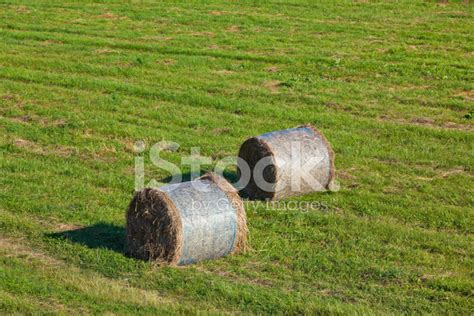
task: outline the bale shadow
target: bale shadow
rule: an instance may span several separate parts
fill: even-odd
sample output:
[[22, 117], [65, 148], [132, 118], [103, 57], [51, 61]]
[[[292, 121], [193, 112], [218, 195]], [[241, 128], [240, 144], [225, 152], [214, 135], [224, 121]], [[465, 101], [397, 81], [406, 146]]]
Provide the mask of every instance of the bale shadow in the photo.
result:
[[[238, 177], [237, 172], [228, 170], [224, 170], [223, 175], [225, 179], [231, 183], [236, 183], [238, 179]], [[181, 181], [179, 181], [179, 183], [191, 181], [192, 176], [191, 172], [186, 172], [181, 174]], [[173, 176], [169, 176], [159, 180], [159, 182], [168, 184], [169, 183], [173, 180]], [[201, 170], [200, 174], [201, 176], [205, 174], [209, 170]]]
[[77, 229], [47, 234], [48, 237], [59, 239], [63, 239], [86, 246], [90, 248], [101, 248], [111, 250], [126, 255], [125, 240], [125, 229], [124, 227], [106, 223], [98, 223], [90, 226]]
[[[235, 187], [235, 185], [239, 179], [239, 177], [236, 171], [224, 170], [223, 175], [224, 178]], [[184, 182], [191, 181], [192, 174], [190, 172], [186, 172], [181, 174], [181, 181], [174, 183], [182, 183]], [[241, 198], [247, 200], [250, 198], [245, 190], [238, 190], [238, 193]], [[173, 179], [173, 176], [169, 176], [159, 180], [159, 182], [163, 183], [170, 184]], [[203, 175], [208, 171], [206, 170], [201, 170], [200, 174]]]
[[[90, 226], [69, 230], [45, 234], [50, 238], [66, 240], [94, 249], [100, 248], [114, 251], [124, 255], [128, 256], [126, 249], [126, 234], [125, 227], [115, 225], [101, 222]], [[223, 174], [224, 178], [234, 184], [237, 180], [237, 172], [225, 170]], [[190, 181], [192, 176], [190, 172], [182, 173], [182, 179], [180, 182]], [[168, 183], [172, 180], [172, 176], [169, 176], [160, 180], [160, 182]], [[206, 172], [204, 169], [201, 173], [202, 175]]]

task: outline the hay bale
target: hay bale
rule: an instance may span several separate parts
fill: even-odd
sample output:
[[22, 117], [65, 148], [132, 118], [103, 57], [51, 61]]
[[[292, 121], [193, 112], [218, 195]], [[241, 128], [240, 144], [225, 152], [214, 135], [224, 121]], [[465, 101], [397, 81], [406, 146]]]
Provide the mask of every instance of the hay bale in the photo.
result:
[[[332, 188], [335, 170], [334, 163], [334, 152], [324, 135], [309, 125], [267, 133], [256, 137], [249, 138], [241, 145], [238, 156], [249, 165], [251, 173], [249, 182], [241, 191], [251, 199], [274, 200], [292, 196], [301, 195], [316, 191], [322, 191]], [[256, 174], [260, 174], [267, 183], [266, 187], [257, 184]], [[305, 176], [312, 176], [319, 185], [312, 185], [306, 181]], [[262, 159], [268, 160], [268, 166], [264, 168], [256, 164]], [[313, 158], [321, 162], [309, 168], [310, 164], [305, 164]], [[243, 170], [242, 161], [238, 161], [238, 168], [239, 178]], [[294, 162], [298, 160], [302, 161], [300, 165]]]
[[245, 210], [236, 190], [223, 178], [211, 173], [192, 181], [167, 185], [157, 189], [145, 189], [136, 193], [129, 206], [126, 217], [127, 248], [131, 256], [142, 259], [155, 261], [162, 264], [179, 265], [191, 264], [203, 260], [216, 258], [245, 249], [247, 231]]

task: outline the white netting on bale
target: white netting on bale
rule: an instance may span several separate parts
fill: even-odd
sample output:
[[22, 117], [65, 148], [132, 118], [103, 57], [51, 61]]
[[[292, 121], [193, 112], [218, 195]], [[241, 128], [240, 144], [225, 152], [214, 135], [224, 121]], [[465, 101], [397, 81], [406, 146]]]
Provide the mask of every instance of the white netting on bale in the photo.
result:
[[247, 229], [245, 212], [242, 202], [235, 189], [222, 177], [209, 173], [197, 180], [164, 186], [159, 189], [145, 189], [136, 193], [128, 208], [127, 217], [127, 244], [130, 255], [147, 260], [153, 260], [159, 263], [185, 265], [208, 259], [216, 258], [245, 249]]
[[[250, 180], [242, 191], [251, 199], [262, 199], [273, 200], [310, 193], [310, 192], [321, 191], [332, 188], [335, 170], [334, 165], [334, 154], [330, 145], [324, 136], [312, 126], [308, 125], [295, 128], [271, 132], [247, 139], [240, 147], [238, 169], [239, 175], [246, 170], [251, 171]], [[250, 170], [242, 166], [243, 161], [248, 164]]]

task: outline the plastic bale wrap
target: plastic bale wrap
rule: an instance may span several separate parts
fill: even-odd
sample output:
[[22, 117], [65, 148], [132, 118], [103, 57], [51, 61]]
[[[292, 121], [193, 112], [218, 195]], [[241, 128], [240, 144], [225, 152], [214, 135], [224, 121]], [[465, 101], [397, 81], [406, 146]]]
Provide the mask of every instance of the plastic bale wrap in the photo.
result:
[[167, 185], [157, 189], [145, 189], [136, 193], [129, 206], [126, 217], [127, 245], [129, 254], [134, 257], [147, 260], [153, 260], [160, 264], [183, 265], [194, 263], [204, 260], [216, 258], [245, 249], [247, 230], [245, 210], [236, 190], [223, 178], [217, 175], [209, 173], [193, 181]]
[[[238, 156], [249, 165], [251, 174], [249, 182], [242, 191], [251, 199], [274, 200], [305, 194], [316, 191], [332, 190], [335, 171], [334, 162], [334, 153], [329, 143], [323, 135], [313, 127], [309, 125], [299, 127], [266, 133], [256, 137], [249, 138], [241, 145]], [[256, 182], [255, 173], [261, 174], [269, 186], [262, 188]], [[312, 158], [319, 159], [319, 163], [308, 170], [304, 168], [311, 164], [305, 164]], [[262, 169], [256, 163], [263, 158], [269, 159], [269, 165]], [[317, 180], [317, 186], [307, 183], [303, 177], [310, 175]], [[238, 166], [239, 177], [244, 169], [240, 160]], [[299, 187], [296, 191], [291, 184], [299, 181]], [[293, 163], [297, 158], [302, 164]]]

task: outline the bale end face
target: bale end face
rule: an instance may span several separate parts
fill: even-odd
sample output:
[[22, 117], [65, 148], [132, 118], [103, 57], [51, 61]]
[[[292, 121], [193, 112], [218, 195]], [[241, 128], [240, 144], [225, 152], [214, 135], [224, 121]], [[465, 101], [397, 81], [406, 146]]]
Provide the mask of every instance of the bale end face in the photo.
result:
[[[239, 159], [240, 158], [248, 164], [250, 173], [249, 177], [249, 181], [242, 191], [243, 195], [247, 196], [253, 199], [265, 200], [269, 200], [273, 199], [278, 176], [273, 152], [269, 144], [263, 140], [256, 137], [248, 138], [241, 146], [238, 155]], [[267, 183], [274, 184], [270, 190], [266, 191], [259, 186], [254, 176], [254, 171], [258, 162], [267, 157], [273, 162], [263, 170], [262, 173], [263, 178]], [[243, 172], [247, 169], [238, 164], [237, 173], [238, 178], [242, 178]]]
[[182, 230], [181, 219], [173, 203], [169, 198], [166, 193], [153, 189], [145, 189], [136, 193], [129, 206], [126, 216], [126, 238], [128, 253], [133, 257], [146, 260], [153, 260], [160, 263], [175, 264], [178, 262], [180, 255], [180, 248], [182, 244]]

